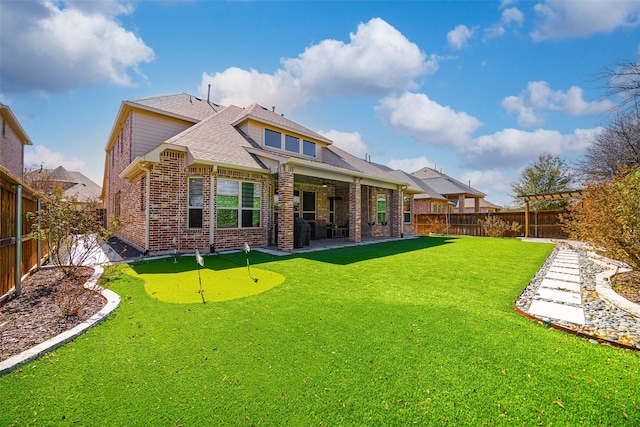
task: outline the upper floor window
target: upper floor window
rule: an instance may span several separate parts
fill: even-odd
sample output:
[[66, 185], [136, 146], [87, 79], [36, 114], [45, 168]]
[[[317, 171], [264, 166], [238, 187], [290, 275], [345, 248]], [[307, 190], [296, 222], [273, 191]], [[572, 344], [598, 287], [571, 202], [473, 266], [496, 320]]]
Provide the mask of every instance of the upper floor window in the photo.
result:
[[264, 146], [295, 153], [311, 157], [317, 157], [317, 144], [307, 140], [302, 140], [298, 137], [292, 135], [286, 134], [270, 129], [264, 128]]
[[285, 135], [285, 147], [286, 151], [288, 151], [298, 153], [300, 152], [300, 139], [292, 136], [290, 135]]
[[277, 132], [269, 129], [265, 129], [265, 146], [281, 149], [282, 147], [282, 136], [280, 132]]
[[303, 154], [308, 156], [315, 157], [316, 157], [316, 144], [310, 141], [304, 140], [303, 141]]
[[202, 228], [203, 210], [203, 178], [199, 177], [190, 177], [188, 180], [188, 203], [187, 228]]
[[217, 182], [216, 200], [217, 204], [217, 226], [220, 228], [241, 228], [260, 227], [261, 205], [261, 188], [259, 183], [222, 179], [218, 179]]

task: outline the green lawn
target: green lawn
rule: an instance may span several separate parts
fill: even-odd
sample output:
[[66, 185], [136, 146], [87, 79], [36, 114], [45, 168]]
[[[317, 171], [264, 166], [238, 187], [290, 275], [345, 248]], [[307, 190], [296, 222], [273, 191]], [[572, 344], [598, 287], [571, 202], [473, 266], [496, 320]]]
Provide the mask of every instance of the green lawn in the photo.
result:
[[[147, 293], [140, 277], [125, 275], [110, 287], [122, 296], [122, 305], [107, 321], [46, 357], [0, 379], [0, 425], [111, 425], [115, 426], [290, 425], [294, 426], [413, 425], [629, 425], [640, 425], [640, 356], [634, 352], [598, 345], [562, 332], [550, 330], [515, 313], [513, 303], [551, 251], [553, 246], [506, 239], [429, 237], [280, 258], [251, 252], [252, 269], [274, 272], [286, 277], [284, 282], [262, 293], [220, 302], [179, 304], [160, 301]], [[244, 253], [220, 255], [235, 268], [245, 266]]]

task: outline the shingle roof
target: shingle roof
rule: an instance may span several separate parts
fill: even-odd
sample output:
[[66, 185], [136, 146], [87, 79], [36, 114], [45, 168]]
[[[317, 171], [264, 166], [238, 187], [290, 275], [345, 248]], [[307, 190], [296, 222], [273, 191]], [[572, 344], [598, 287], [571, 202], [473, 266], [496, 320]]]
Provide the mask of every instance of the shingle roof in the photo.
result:
[[406, 180], [398, 178], [387, 171], [383, 168], [376, 164], [355, 156], [335, 146], [325, 147], [325, 153], [332, 153], [329, 156], [325, 155], [325, 163], [332, 164], [351, 170], [357, 171], [361, 173], [383, 181], [398, 182], [407, 182]]
[[50, 179], [56, 182], [64, 183], [69, 187], [65, 189], [64, 194], [69, 197], [73, 196], [77, 198], [77, 200], [83, 202], [95, 200], [101, 196], [101, 187], [80, 172], [66, 170], [64, 167], [60, 166], [59, 167], [50, 171]]
[[243, 109], [235, 106], [230, 106], [213, 115], [170, 139], [166, 142], [172, 144], [188, 147], [195, 160], [200, 160], [252, 168], [267, 169], [265, 165], [255, 156], [249, 153], [245, 148], [258, 148], [257, 144], [250, 140], [240, 131], [231, 124]]
[[392, 170], [390, 173], [395, 176], [402, 179], [407, 181], [410, 184], [409, 189], [417, 193], [413, 198], [420, 199], [424, 199], [447, 200], [446, 198], [437, 192], [423, 181], [401, 170]]
[[221, 110], [223, 107], [186, 93], [178, 93], [176, 94], [164, 95], [132, 100], [128, 101], [129, 104], [144, 107], [151, 109], [157, 110], [190, 119], [197, 122], [202, 120]]
[[233, 123], [235, 125], [249, 118], [253, 118], [261, 122], [268, 124], [272, 124], [273, 126], [292, 131], [305, 136], [324, 142], [328, 144], [332, 144], [332, 141], [321, 135], [291, 120], [283, 116], [265, 108], [257, 104], [254, 104], [242, 110], [242, 111]]
[[443, 195], [455, 195], [466, 194], [481, 197], [486, 196], [482, 192], [447, 175], [426, 167], [418, 171], [412, 173], [412, 175], [420, 179], [437, 192]]

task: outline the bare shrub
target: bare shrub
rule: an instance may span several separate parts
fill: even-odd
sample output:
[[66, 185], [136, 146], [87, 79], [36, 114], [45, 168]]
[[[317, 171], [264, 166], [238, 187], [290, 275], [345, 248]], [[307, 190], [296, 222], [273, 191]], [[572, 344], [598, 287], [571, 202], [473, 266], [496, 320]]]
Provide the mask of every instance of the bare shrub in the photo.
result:
[[515, 221], [510, 224], [495, 216], [489, 216], [484, 220], [480, 219], [478, 222], [483, 228], [487, 236], [492, 237], [503, 237], [507, 232], [511, 231], [516, 233], [520, 231], [521, 227], [520, 223]]

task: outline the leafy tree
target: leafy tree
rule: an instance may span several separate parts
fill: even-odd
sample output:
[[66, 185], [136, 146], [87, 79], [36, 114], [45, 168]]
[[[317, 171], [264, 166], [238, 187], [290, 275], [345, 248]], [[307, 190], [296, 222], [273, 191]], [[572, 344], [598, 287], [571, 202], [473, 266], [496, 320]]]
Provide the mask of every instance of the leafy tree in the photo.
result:
[[609, 257], [623, 261], [636, 269], [640, 269], [640, 168], [633, 168], [621, 172], [610, 179], [599, 182], [595, 181], [590, 182], [583, 191], [583, 201], [571, 208], [569, 213], [563, 221], [565, 230], [569, 232], [571, 238], [588, 242], [597, 250]]
[[100, 223], [97, 202], [87, 202], [79, 203], [75, 197], [66, 197], [61, 187], [55, 187], [50, 193], [41, 195], [42, 209], [38, 212], [32, 215], [35, 236], [48, 243], [50, 262], [67, 276], [73, 275], [79, 267], [86, 264], [103, 242], [111, 236], [112, 230], [104, 228]]
[[[544, 153], [539, 156], [537, 160], [523, 170], [519, 181], [512, 184], [512, 189], [514, 193], [513, 201], [517, 208], [523, 208], [525, 203], [519, 196], [567, 191], [571, 189], [571, 185], [573, 181], [573, 171], [559, 156], [555, 156], [548, 153]], [[546, 200], [544, 201], [534, 201], [530, 202], [530, 209], [536, 211], [562, 209], [568, 205], [568, 200]]]

